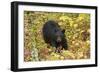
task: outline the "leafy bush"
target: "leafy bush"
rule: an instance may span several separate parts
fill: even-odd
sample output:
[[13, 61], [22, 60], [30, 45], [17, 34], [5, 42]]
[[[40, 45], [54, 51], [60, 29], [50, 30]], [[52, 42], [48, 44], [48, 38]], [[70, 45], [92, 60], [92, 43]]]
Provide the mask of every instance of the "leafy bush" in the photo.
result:
[[[77, 59], [89, 59], [90, 57], [90, 14], [80, 13], [65, 13], [49, 12], [36, 12], [28, 11], [24, 11], [24, 60], [25, 62], [32, 61], [38, 61], [55, 60], [60, 60]], [[54, 51], [55, 47], [48, 46], [44, 41], [42, 35], [42, 28], [45, 22], [49, 20], [55, 20], [61, 27], [61, 28], [66, 30], [65, 32], [66, 38], [68, 41], [68, 50], [61, 50], [61, 53], [55, 53]]]

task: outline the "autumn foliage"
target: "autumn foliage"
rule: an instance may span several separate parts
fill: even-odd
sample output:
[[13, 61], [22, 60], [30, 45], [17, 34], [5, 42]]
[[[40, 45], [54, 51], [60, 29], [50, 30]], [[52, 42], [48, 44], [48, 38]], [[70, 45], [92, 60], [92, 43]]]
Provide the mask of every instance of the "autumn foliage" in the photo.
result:
[[[58, 12], [60, 13], [54, 12], [36, 12], [28, 11], [24, 11], [24, 60], [25, 62], [34, 61], [40, 61], [57, 60], [67, 60], [71, 59], [69, 60], [84, 59], [89, 59], [90, 57], [90, 49], [91, 51], [90, 46], [90, 14], [80, 13], [62, 13]], [[55, 47], [53, 47], [45, 43], [43, 39], [42, 32], [42, 28], [45, 22], [49, 20], [55, 20], [59, 24], [62, 29], [65, 29], [65, 33], [68, 45], [68, 50], [63, 50], [65, 49], [61, 50], [60, 54], [55, 52]]]

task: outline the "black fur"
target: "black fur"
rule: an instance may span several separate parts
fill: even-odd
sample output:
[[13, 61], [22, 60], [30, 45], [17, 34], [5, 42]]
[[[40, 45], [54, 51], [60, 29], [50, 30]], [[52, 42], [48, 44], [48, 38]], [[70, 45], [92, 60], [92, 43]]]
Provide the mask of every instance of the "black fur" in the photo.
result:
[[46, 22], [43, 27], [43, 35], [44, 41], [48, 44], [49, 44], [54, 47], [59, 48], [60, 46], [63, 50], [63, 48], [66, 49], [68, 48], [67, 41], [65, 38], [65, 33], [64, 35], [65, 30], [62, 30], [58, 24], [59, 23], [54, 22], [56, 21], [50, 20]]

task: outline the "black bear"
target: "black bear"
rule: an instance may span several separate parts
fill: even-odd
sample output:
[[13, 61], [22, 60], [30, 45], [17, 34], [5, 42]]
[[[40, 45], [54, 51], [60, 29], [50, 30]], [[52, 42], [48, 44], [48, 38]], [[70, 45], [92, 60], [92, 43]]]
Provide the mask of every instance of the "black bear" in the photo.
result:
[[48, 44], [56, 48], [56, 50], [54, 51], [59, 52], [63, 49], [67, 50], [68, 46], [67, 44], [67, 40], [65, 38], [65, 33], [64, 35], [65, 30], [62, 30], [58, 24], [58, 23], [52, 20], [48, 20], [50, 21], [47, 21], [44, 25], [42, 30], [43, 34], [44, 41]]

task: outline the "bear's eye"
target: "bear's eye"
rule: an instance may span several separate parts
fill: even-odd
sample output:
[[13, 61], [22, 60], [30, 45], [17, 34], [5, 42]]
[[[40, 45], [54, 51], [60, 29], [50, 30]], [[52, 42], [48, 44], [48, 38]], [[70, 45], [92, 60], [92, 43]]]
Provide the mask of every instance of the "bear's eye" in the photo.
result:
[[57, 29], [53, 30], [56, 32], [57, 32]]

